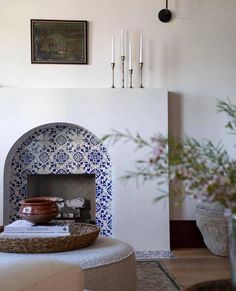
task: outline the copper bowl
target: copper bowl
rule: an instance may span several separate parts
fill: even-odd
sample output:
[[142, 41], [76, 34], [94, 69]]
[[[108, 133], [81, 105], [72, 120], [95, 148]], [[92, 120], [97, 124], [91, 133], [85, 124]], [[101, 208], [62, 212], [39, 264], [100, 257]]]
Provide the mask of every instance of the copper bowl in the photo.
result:
[[57, 201], [46, 197], [37, 197], [33, 198], [28, 198], [21, 201], [20, 202], [20, 207], [19, 214], [23, 219], [35, 224], [41, 224], [46, 223], [57, 216], [59, 214], [59, 210], [57, 205]]

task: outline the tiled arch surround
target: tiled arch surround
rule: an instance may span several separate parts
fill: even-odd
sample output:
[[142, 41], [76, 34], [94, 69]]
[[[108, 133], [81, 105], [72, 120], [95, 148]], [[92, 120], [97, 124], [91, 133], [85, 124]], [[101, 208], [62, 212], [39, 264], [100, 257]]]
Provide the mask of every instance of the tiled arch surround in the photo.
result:
[[31, 130], [18, 139], [11, 149], [6, 159], [4, 176], [5, 184], [4, 198], [6, 215], [12, 221], [18, 218], [19, 201], [27, 196], [27, 174], [95, 174], [96, 192], [96, 223], [100, 226], [102, 235], [108, 236], [112, 235], [112, 211], [111, 207], [112, 197], [112, 186], [111, 161], [106, 149], [100, 140], [92, 133], [86, 129], [77, 125], [66, 123], [52, 123], [37, 127]]

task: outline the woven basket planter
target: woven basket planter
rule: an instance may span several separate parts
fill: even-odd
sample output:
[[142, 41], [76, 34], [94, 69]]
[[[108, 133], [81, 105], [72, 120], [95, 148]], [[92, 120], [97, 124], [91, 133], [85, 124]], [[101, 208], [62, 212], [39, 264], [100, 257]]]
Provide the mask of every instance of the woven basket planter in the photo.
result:
[[224, 207], [217, 203], [208, 203], [204, 202], [196, 206], [196, 222], [199, 229], [203, 237], [205, 243], [207, 247], [214, 255], [225, 256], [229, 257], [229, 250], [228, 227], [228, 221], [224, 214]]

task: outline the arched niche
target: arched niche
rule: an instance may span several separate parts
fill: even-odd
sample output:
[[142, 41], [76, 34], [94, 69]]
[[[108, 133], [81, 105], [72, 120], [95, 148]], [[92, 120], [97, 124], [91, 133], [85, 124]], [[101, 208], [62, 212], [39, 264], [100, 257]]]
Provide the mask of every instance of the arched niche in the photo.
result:
[[4, 171], [4, 225], [19, 218], [18, 214], [19, 208], [19, 201], [27, 197], [27, 175], [38, 174], [74, 174], [91, 173], [95, 174], [96, 192], [96, 222], [100, 227], [102, 235], [108, 236], [112, 235], [112, 184], [111, 161], [106, 148], [101, 141], [92, 133], [86, 129], [77, 125], [68, 123], [50, 123], [34, 128], [27, 132], [17, 140], [10, 150], [6, 159]]

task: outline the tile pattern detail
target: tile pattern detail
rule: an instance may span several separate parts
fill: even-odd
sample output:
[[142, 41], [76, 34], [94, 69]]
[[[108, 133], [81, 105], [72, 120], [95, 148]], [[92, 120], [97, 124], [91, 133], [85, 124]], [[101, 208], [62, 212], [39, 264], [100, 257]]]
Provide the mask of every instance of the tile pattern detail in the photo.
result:
[[27, 174], [77, 174], [90, 173], [95, 174], [96, 190], [96, 221], [101, 229], [101, 235], [112, 236], [112, 210], [111, 206], [112, 198], [112, 184], [111, 161], [106, 149], [100, 140], [93, 134], [87, 130], [76, 125], [64, 123], [54, 123], [41, 126], [30, 131], [30, 135], [26, 133], [20, 144], [15, 152], [11, 163], [10, 186], [10, 221], [18, 219], [19, 201], [27, 196]]

